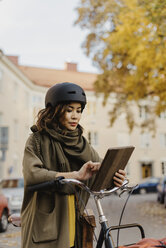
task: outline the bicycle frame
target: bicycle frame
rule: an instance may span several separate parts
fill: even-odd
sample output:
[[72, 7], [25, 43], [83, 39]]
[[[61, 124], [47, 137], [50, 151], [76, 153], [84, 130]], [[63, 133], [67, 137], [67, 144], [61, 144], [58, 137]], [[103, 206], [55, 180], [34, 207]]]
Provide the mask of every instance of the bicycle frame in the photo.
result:
[[143, 227], [137, 223], [128, 224], [108, 227], [108, 222], [106, 217], [104, 214], [101, 204], [100, 200], [98, 197], [94, 197], [97, 208], [98, 213], [99, 217], [99, 222], [101, 226], [101, 228], [99, 236], [97, 243], [96, 248], [102, 248], [103, 242], [105, 242], [105, 247], [108, 248], [114, 248], [114, 246], [112, 238], [110, 234], [110, 233], [112, 230], [123, 229], [136, 227], [140, 230], [141, 236], [141, 238], [145, 238], [145, 235]]
[[96, 248], [101, 248], [103, 244], [104, 239], [105, 241], [105, 247], [113, 248], [114, 247], [112, 241], [110, 234], [105, 240], [105, 235], [108, 229], [108, 223], [105, 215], [104, 214], [101, 204], [100, 199], [98, 197], [94, 197], [98, 212], [99, 218], [99, 222], [101, 226], [101, 230], [99, 236], [98, 242], [97, 243]]
[[110, 231], [118, 229], [130, 228], [134, 227], [138, 227], [141, 233], [141, 237], [144, 238], [145, 236], [142, 226], [136, 223], [110, 227], [108, 226], [108, 222], [103, 210], [100, 200], [106, 196], [108, 196], [120, 189], [122, 190], [121, 195], [124, 191], [128, 191], [132, 189], [132, 187], [128, 187], [127, 185], [129, 182], [126, 178], [121, 187], [114, 187], [113, 189], [107, 190], [101, 190], [98, 192], [92, 191], [83, 183], [77, 180], [73, 179], [62, 179], [62, 183], [70, 183], [78, 186], [92, 195], [93, 195], [97, 209], [99, 218], [99, 222], [101, 226], [100, 234], [99, 235], [99, 239], [98, 237], [96, 248], [102, 248], [104, 242], [105, 244], [105, 248], [114, 248], [114, 246], [113, 241], [111, 236]]

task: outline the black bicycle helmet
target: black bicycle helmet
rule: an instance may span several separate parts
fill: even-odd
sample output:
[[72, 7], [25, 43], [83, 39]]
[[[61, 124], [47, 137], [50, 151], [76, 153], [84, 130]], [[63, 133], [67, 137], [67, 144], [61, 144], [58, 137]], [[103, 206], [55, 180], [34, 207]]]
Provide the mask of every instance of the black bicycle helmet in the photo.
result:
[[86, 104], [86, 96], [84, 91], [79, 85], [72, 83], [66, 82], [62, 82], [64, 83], [59, 83], [54, 85], [47, 91], [45, 99], [45, 106], [51, 105], [51, 106], [55, 107], [57, 104], [67, 102], [77, 102], [81, 103], [82, 107], [83, 110]]

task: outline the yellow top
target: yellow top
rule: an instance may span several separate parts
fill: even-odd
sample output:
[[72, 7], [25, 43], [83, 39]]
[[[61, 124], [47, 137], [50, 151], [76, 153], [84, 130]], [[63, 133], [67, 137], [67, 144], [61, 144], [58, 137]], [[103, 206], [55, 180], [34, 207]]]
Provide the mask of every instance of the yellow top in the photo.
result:
[[74, 195], [69, 195], [68, 198], [68, 205], [69, 221], [69, 233], [70, 247], [73, 247], [74, 246], [75, 236], [75, 202]]

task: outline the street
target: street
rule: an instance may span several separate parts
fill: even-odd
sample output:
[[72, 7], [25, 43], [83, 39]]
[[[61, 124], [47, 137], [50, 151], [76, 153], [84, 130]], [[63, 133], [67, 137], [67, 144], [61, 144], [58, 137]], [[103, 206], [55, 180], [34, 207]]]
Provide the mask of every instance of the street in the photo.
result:
[[[155, 238], [157, 239], [166, 237], [166, 210], [163, 205], [157, 203], [156, 198], [156, 194], [146, 194], [144, 195], [132, 195], [129, 200], [125, 209], [121, 224], [132, 223], [138, 223], [143, 226], [145, 233], [146, 238]], [[110, 197], [106, 197], [102, 202], [102, 207], [103, 205], [104, 212], [107, 217], [109, 224], [113, 225], [117, 225], [119, 221], [120, 215], [126, 199], [128, 195], [124, 194], [120, 199], [116, 194]], [[15, 227], [10, 224], [7, 232], [3, 233], [0, 233], [0, 248], [5, 248], [9, 247], [16, 248], [20, 248], [20, 228]], [[127, 244], [133, 242], [137, 242], [140, 238], [141, 240], [140, 233], [136, 228], [125, 231], [120, 230], [120, 244]], [[96, 208], [92, 199], [91, 198], [88, 204], [88, 208], [92, 208], [96, 214]], [[116, 231], [114, 231], [113, 236], [114, 241], [116, 246]], [[99, 225], [97, 225], [96, 236], [99, 232]], [[96, 216], [96, 222], [98, 222], [98, 218]]]
[[19, 248], [21, 247], [20, 242], [20, 237], [21, 231], [20, 233], [20, 228], [17, 228], [15, 227], [11, 224], [10, 223], [7, 231], [8, 232], [0, 233], [0, 248], [5, 248], [10, 247], [15, 248]]
[[[156, 199], [157, 199], [157, 194], [146, 194], [144, 195], [131, 195], [125, 209], [122, 220], [121, 224], [133, 223], [137, 223], [141, 224], [144, 229], [146, 238], [153, 238], [158, 239], [166, 237], [166, 210], [163, 205], [159, 204]], [[102, 203], [103, 209], [108, 221], [109, 225], [118, 225], [122, 209], [125, 203], [127, 196], [126, 192], [120, 199], [116, 194], [110, 197], [103, 198], [105, 199], [101, 201]], [[120, 240], [119, 245], [122, 245], [134, 243], [140, 240], [141, 238], [139, 230], [135, 228], [131, 229], [123, 230], [120, 231]], [[116, 247], [117, 231], [112, 232], [113, 239]], [[97, 224], [97, 236], [98, 236], [100, 228], [99, 224]], [[92, 203], [91, 205], [92, 199], [89, 204], [89, 208], [92, 208]], [[93, 208], [96, 217], [96, 210], [97, 209]], [[98, 218], [96, 218], [97, 223]]]

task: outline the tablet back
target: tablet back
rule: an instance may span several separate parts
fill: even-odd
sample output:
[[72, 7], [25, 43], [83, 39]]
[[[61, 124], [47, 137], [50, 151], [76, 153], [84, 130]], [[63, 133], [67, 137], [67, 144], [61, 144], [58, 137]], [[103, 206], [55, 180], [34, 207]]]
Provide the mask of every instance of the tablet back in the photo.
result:
[[120, 169], [124, 169], [134, 149], [134, 147], [132, 146], [126, 146], [124, 147], [119, 147], [109, 148], [103, 160], [100, 168], [96, 175], [96, 177], [91, 189], [95, 191], [98, 191], [102, 189], [106, 189], [110, 188], [114, 186], [113, 181], [113, 177], [115, 173], [116, 172]]

